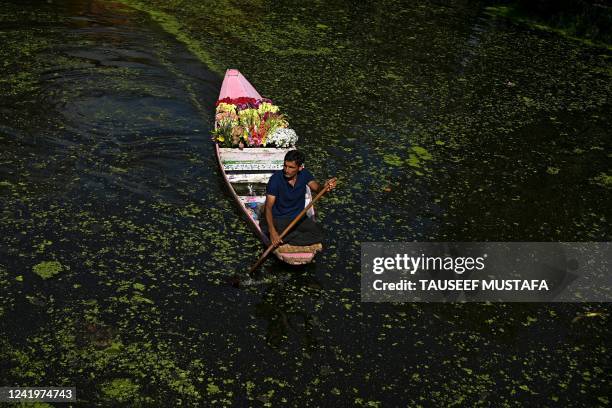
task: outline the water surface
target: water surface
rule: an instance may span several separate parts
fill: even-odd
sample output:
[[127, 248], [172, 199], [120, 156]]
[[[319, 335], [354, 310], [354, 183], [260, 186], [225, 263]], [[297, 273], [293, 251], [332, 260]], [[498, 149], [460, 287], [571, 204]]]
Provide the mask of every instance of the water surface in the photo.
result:
[[[145, 13], [114, 2], [76, 0], [57, 3], [5, 1], [0, 7], [0, 95], [0, 195], [2, 202], [0, 233], [0, 329], [0, 383], [20, 385], [77, 385], [83, 406], [210, 405], [285, 405], [297, 397], [305, 405], [333, 404], [367, 406], [478, 404], [607, 404], [608, 305], [479, 305], [363, 304], [359, 298], [359, 249], [362, 241], [609, 241], [610, 52], [495, 18], [480, 3], [418, 2], [408, 6], [389, 1], [356, 6], [338, 2], [315, 2], [311, 8], [297, 9], [279, 2], [237, 6], [223, 3], [194, 21], [192, 6], [172, 10], [196, 43], [208, 52], [216, 67], [206, 65]], [[242, 278], [262, 249], [224, 190], [209, 139], [211, 117], [221, 81], [217, 67], [238, 67], [264, 95], [273, 99], [289, 116], [308, 158], [307, 165], [320, 179], [337, 175], [341, 186], [319, 205], [320, 218], [327, 230], [326, 250], [314, 265], [295, 270], [269, 262], [258, 284], [235, 289], [226, 280], [236, 274]]]

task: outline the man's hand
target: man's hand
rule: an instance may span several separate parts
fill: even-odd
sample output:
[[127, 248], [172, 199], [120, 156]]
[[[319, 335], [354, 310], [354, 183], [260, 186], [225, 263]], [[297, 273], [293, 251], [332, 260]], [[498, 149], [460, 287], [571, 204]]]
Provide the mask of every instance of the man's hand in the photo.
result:
[[276, 230], [277, 229], [272, 228], [270, 231], [270, 239], [272, 243], [275, 247], [283, 243], [283, 242], [280, 237], [280, 236]]
[[324, 187], [326, 190], [328, 192], [334, 189], [336, 186], [337, 179], [336, 178], [332, 178], [328, 180], [325, 183]]

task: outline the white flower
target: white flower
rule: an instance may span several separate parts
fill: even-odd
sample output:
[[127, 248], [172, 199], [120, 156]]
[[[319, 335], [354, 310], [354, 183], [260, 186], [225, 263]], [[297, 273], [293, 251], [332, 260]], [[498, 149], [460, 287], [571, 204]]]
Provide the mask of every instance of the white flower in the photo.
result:
[[297, 144], [298, 137], [296, 133], [293, 129], [285, 128], [279, 128], [274, 130], [270, 135], [266, 137], [266, 143], [281, 148], [293, 147]]

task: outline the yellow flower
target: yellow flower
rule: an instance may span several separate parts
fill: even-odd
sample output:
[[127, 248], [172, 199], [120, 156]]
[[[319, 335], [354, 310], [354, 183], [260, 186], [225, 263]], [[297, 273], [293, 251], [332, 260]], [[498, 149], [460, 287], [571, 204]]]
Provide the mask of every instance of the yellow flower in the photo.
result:
[[275, 105], [273, 105], [267, 102], [264, 102], [259, 105], [258, 110], [259, 113], [262, 114], [269, 112], [275, 113], [279, 111], [279, 107]]
[[253, 117], [258, 114], [257, 110], [256, 110], [252, 108], [247, 108], [249, 109], [244, 109], [240, 111], [239, 110], [239, 115], [241, 118], [244, 117]]
[[224, 112], [229, 112], [236, 113], [236, 106], [232, 104], [222, 103], [221, 103], [217, 106], [216, 111], [217, 113]]
[[258, 126], [260, 122], [260, 117], [258, 111], [254, 109], [250, 108], [239, 111], [239, 120], [241, 125], [245, 127]]

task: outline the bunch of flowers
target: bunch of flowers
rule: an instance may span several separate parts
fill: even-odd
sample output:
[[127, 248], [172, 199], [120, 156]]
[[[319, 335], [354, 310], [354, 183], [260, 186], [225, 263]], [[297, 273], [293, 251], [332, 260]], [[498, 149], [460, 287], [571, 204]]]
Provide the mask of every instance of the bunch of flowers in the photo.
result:
[[257, 99], [245, 97], [239, 98], [225, 98], [217, 101], [216, 105], [215, 126], [213, 133], [213, 139], [224, 147], [233, 147], [242, 146], [257, 147], [271, 145], [278, 147], [286, 147], [287, 138], [277, 137], [273, 143], [268, 137], [278, 130], [288, 128], [288, 123], [285, 117], [279, 112], [279, 108], [268, 99]]
[[219, 100], [215, 103], [217, 107], [222, 104], [227, 104], [236, 106], [240, 110], [242, 109], [253, 108], [257, 109], [261, 104], [265, 104], [272, 105], [272, 101], [266, 98], [258, 99], [247, 97], [231, 98], [227, 97]]
[[293, 129], [287, 128], [278, 128], [270, 134], [267, 139], [267, 143], [280, 148], [294, 147], [296, 145], [298, 138], [296, 133]]

